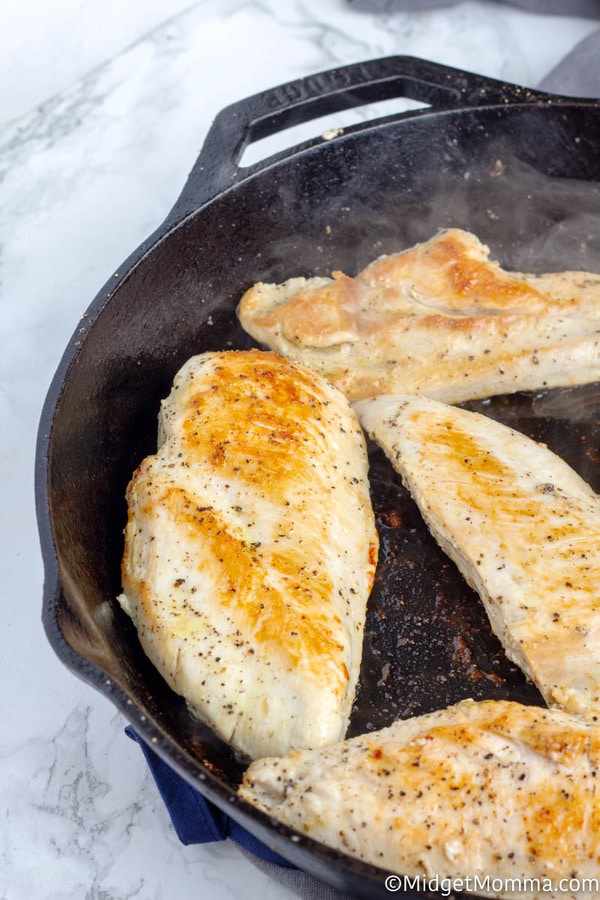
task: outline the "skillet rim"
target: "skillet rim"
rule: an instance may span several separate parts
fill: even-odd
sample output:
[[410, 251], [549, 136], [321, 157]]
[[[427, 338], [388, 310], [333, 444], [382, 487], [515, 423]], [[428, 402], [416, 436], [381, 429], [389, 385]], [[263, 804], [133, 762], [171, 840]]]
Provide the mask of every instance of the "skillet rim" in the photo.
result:
[[[137, 708], [126, 692], [93, 663], [78, 654], [68, 643], [58, 621], [58, 607], [65, 599], [52, 520], [49, 474], [48, 470], [54, 423], [70, 373], [80, 354], [88, 333], [110, 303], [117, 298], [122, 286], [158, 247], [189, 220], [201, 214], [206, 207], [247, 181], [263, 175], [281, 163], [319, 148], [323, 140], [316, 138], [274, 155], [254, 166], [243, 169], [237, 168], [237, 161], [253, 126], [259, 138], [261, 129], [246, 123], [247, 133], [230, 154], [226, 185], [199, 187], [199, 178], [204, 168], [203, 160], [215, 158], [215, 136], [229, 115], [236, 115], [239, 108], [255, 98], [249, 98], [224, 110], [207, 137], [205, 147], [191, 173], [180, 197], [162, 224], [128, 256], [114, 274], [104, 284], [84, 314], [85, 332], [82, 336], [79, 322], [64, 351], [48, 390], [41, 413], [36, 445], [35, 468], [35, 496], [39, 535], [44, 566], [42, 619], [48, 640], [61, 661], [75, 674], [104, 694], [125, 716], [159, 755], [197, 789], [204, 793], [244, 825], [258, 825], [268, 840], [274, 832], [298, 850], [305, 863], [303, 850], [329, 866], [339, 864], [345, 874], [381, 883], [386, 871], [357, 860], [301, 835], [243, 801], [198, 761], [193, 767], [176, 742]], [[568, 98], [545, 94], [487, 79], [481, 79], [504, 91], [504, 100], [495, 92], [493, 100], [470, 105], [462, 101], [444, 108], [421, 109], [373, 120], [346, 129], [343, 140], [351, 140], [355, 134], [410, 118], [436, 116], [474, 110], [474, 106], [483, 110], [528, 107], [532, 104], [569, 107], [584, 105], [599, 109], [600, 102], [587, 98]], [[468, 80], [482, 77], [426, 62], [441, 73], [459, 74]], [[401, 896], [429, 896], [420, 892]]]

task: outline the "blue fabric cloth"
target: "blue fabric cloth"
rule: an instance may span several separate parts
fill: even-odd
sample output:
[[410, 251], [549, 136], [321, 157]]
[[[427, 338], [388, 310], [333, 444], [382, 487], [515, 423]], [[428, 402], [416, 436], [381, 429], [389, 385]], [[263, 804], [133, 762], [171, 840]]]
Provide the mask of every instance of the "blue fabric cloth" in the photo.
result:
[[172, 823], [180, 841], [185, 845], [215, 842], [230, 838], [242, 848], [268, 862], [289, 868], [296, 868], [293, 865], [256, 838], [212, 803], [205, 798], [184, 779], [171, 769], [154, 750], [145, 743], [131, 726], [126, 726], [125, 733], [139, 744], [171, 819]]

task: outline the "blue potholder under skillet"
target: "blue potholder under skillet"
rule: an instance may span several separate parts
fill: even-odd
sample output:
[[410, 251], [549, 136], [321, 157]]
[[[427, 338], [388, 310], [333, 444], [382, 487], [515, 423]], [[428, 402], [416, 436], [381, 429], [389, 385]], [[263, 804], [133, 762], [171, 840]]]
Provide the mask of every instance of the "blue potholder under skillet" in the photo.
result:
[[138, 743], [142, 750], [180, 841], [185, 845], [215, 842], [229, 838], [244, 849], [265, 861], [290, 868], [295, 867], [256, 838], [212, 803], [205, 798], [172, 769], [145, 743], [131, 726], [126, 726], [125, 731], [128, 736]]

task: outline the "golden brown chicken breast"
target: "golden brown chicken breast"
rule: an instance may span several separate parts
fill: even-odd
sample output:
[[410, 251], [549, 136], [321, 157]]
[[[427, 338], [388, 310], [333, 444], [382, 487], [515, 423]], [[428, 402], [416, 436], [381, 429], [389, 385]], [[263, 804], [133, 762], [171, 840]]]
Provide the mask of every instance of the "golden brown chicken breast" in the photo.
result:
[[471, 233], [455, 228], [443, 231], [422, 245], [374, 261], [354, 278], [335, 271], [332, 278], [293, 278], [280, 285], [259, 283], [244, 293], [237, 311], [242, 325], [256, 340], [324, 375], [353, 401], [384, 393], [417, 393], [451, 403], [518, 391], [589, 383], [600, 379], [600, 275], [582, 272], [535, 275], [506, 272], [489, 257], [489, 249]]
[[244, 799], [307, 837], [406, 878], [391, 881], [392, 889], [431, 889], [450, 897], [451, 890], [521, 900], [592, 900], [600, 888], [600, 730], [560, 711], [529, 707], [507, 701], [465, 701], [444, 710], [398, 722], [386, 728], [316, 751], [296, 751], [282, 758], [267, 758], [250, 764], [239, 792]]
[[346, 398], [321, 377], [274, 354], [257, 351], [233, 351], [195, 356], [180, 370], [160, 413], [158, 452], [144, 460], [134, 474], [127, 491], [129, 515], [125, 533], [121, 603], [135, 623], [144, 650], [174, 690], [184, 696], [192, 712], [210, 724], [222, 738], [252, 757], [284, 753], [295, 747], [314, 747], [340, 740], [345, 734], [360, 666], [365, 611], [376, 567], [378, 540], [370, 501], [365, 440], [356, 416]]
[[594, 722], [600, 718], [600, 498], [561, 458], [539, 443], [483, 415], [422, 397], [384, 395], [354, 404], [366, 431], [380, 444], [404, 480], [433, 535], [481, 597], [494, 630], [509, 656], [538, 687], [546, 702]]

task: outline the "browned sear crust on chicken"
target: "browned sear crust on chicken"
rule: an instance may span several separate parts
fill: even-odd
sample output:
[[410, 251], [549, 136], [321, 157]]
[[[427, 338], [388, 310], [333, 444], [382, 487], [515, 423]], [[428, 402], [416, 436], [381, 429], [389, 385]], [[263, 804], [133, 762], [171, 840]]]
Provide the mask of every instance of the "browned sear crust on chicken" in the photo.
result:
[[539, 275], [505, 272], [475, 235], [453, 227], [412, 248], [375, 260], [354, 278], [335, 271], [332, 278], [292, 278], [280, 285], [257, 283], [244, 294], [238, 308], [239, 320], [250, 335], [288, 358], [298, 360], [328, 378], [353, 401], [382, 393], [416, 393], [453, 403], [505, 393], [587, 383], [600, 379], [600, 275], [576, 271]]

